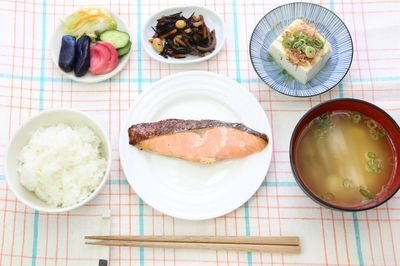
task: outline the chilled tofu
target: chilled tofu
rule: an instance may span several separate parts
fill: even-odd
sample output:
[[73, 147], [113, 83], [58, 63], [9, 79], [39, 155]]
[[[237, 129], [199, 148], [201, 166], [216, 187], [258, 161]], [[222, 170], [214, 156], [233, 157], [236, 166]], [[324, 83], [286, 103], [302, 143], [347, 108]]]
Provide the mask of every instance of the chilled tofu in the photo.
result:
[[330, 57], [332, 50], [330, 43], [324, 38], [316, 32], [315, 28], [308, 24], [303, 20], [297, 19], [288, 26], [269, 47], [268, 52], [276, 62], [280, 64], [287, 72], [289, 74], [298, 81], [305, 84], [315, 76], [324, 66]]

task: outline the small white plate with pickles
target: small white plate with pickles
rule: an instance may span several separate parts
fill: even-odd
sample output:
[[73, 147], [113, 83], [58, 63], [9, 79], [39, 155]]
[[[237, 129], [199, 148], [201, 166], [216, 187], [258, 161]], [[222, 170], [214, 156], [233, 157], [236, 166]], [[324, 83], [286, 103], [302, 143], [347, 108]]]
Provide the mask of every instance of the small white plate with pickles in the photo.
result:
[[[60, 72], [66, 77], [77, 82], [88, 83], [95, 83], [104, 81], [113, 77], [123, 70], [128, 63], [132, 50], [132, 40], [129, 40], [129, 47], [124, 47], [128, 51], [121, 55], [116, 47], [118, 55], [118, 61], [117, 65], [107, 72], [102, 74], [93, 74], [86, 70], [82, 76], [77, 76], [73, 70], [66, 72], [60, 66], [59, 59], [63, 36], [70, 35], [77, 37], [75, 34], [67, 33], [65, 30], [65, 21], [72, 16], [76, 14], [82, 13], [80, 20], [76, 17], [76, 33], [86, 32], [84, 33], [93, 32], [91, 36], [87, 35], [91, 38], [91, 46], [95, 45], [94, 41], [98, 42], [100, 33], [105, 31], [114, 30], [122, 32], [128, 35], [132, 36], [124, 21], [117, 15], [106, 9], [98, 8], [84, 8], [67, 15], [56, 28], [52, 36], [50, 44], [52, 58], [55, 65]], [[91, 58], [91, 51], [89, 55]], [[109, 18], [109, 17], [111, 17], [111, 22]]]

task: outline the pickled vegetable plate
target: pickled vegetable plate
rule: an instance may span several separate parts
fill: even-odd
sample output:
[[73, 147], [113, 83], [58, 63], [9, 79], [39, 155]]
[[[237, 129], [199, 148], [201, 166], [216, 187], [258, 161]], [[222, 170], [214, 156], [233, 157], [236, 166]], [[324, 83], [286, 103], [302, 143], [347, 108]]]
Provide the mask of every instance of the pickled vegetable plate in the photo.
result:
[[[94, 83], [103, 81], [113, 77], [121, 71], [127, 64], [129, 60], [131, 54], [132, 48], [128, 53], [123, 56], [119, 58], [119, 62], [117, 66], [111, 71], [105, 74], [98, 75], [94, 75], [88, 72], [84, 75], [78, 78], [73, 71], [69, 72], [65, 72], [60, 68], [59, 63], [59, 58], [61, 47], [62, 40], [63, 36], [68, 35], [64, 30], [63, 24], [61, 22], [56, 28], [51, 40], [51, 50], [52, 58], [57, 68], [67, 77], [73, 80], [78, 82], [89, 83]], [[124, 32], [129, 32], [129, 31], [126, 25], [119, 16], [109, 11], [108, 11], [113, 18], [117, 23], [117, 30]]]

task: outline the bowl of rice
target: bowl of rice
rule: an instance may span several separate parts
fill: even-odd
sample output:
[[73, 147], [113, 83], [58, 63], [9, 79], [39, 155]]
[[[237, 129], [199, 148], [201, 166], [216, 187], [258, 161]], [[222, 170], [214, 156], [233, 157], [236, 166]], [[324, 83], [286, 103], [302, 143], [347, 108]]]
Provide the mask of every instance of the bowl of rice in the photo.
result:
[[110, 170], [111, 162], [111, 150], [109, 141], [100, 126], [91, 118], [83, 112], [65, 109], [56, 109], [42, 112], [31, 118], [20, 127], [11, 140], [7, 151], [5, 169], [7, 182], [10, 188], [19, 200], [35, 210], [51, 213], [56, 213], [69, 211], [83, 205], [92, 199], [100, 190], [106, 181]]

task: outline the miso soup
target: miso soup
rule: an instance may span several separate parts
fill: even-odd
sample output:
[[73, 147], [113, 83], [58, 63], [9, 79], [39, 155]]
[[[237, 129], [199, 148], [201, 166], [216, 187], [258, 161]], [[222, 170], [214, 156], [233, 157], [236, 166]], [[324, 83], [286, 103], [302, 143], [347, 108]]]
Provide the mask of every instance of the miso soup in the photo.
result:
[[370, 201], [377, 200], [380, 194], [386, 190], [394, 175], [395, 163], [394, 153], [391, 141], [386, 132], [379, 123], [360, 113], [345, 111], [335, 111], [337, 112], [326, 113], [312, 120], [302, 133], [296, 147], [295, 161], [299, 175], [307, 187], [317, 196], [333, 205], [348, 207], [355, 207], [363, 205]]

